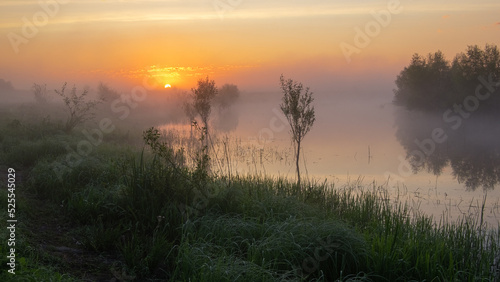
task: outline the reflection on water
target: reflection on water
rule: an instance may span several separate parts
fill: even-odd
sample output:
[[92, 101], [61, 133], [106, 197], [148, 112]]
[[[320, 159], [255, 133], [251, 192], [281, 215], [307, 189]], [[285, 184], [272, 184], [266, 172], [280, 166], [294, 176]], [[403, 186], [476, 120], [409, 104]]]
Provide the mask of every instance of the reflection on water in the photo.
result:
[[[235, 134], [228, 133], [225, 131], [214, 130], [209, 136], [209, 141], [210, 166], [213, 173], [231, 175], [267, 175], [266, 168], [291, 166], [293, 162], [293, 153], [291, 147], [272, 144], [261, 145], [254, 139], [243, 138]], [[163, 134], [163, 141], [175, 150], [180, 150], [185, 151], [186, 157], [185, 164], [193, 168], [196, 164], [197, 155], [202, 151], [201, 131], [188, 124], [168, 124], [160, 126]]]
[[[301, 164], [304, 178], [316, 182], [329, 181], [335, 188], [353, 185], [358, 182], [361, 187], [383, 186], [391, 200], [408, 204], [411, 209], [423, 211], [438, 223], [444, 217], [449, 220], [457, 220], [461, 217], [480, 213], [485, 198], [484, 219], [492, 227], [498, 226], [500, 215], [500, 189], [490, 189], [499, 185], [500, 153], [500, 129], [491, 118], [483, 120], [476, 116], [474, 120], [464, 120], [460, 127], [454, 130], [437, 115], [432, 116], [414, 112], [407, 112], [389, 105], [382, 107], [356, 100], [339, 102], [325, 100], [317, 108], [317, 123], [305, 139]], [[293, 151], [287, 127], [280, 124], [272, 105], [247, 103], [238, 108], [239, 117], [238, 126], [232, 132], [217, 131], [214, 124], [211, 135], [212, 168], [217, 174], [244, 175], [257, 175], [295, 179], [294, 171]], [[170, 142], [184, 148], [193, 161], [199, 141], [197, 135], [188, 124], [182, 125], [169, 124], [161, 127], [171, 132]], [[399, 167], [407, 154], [410, 158], [417, 149], [424, 155], [414, 154], [416, 159], [411, 162], [416, 173], [399, 172]], [[268, 140], [259, 140], [259, 132], [265, 129], [278, 128]], [[387, 172], [399, 177], [388, 179]], [[481, 187], [487, 187], [486, 193]]]
[[450, 124], [442, 116], [398, 109], [396, 115], [396, 137], [406, 151], [406, 157], [415, 173], [426, 171], [438, 176], [442, 174], [444, 168], [451, 167], [452, 174], [459, 183], [463, 183], [467, 189], [474, 190], [480, 187], [486, 190], [494, 189], [496, 185], [500, 183], [500, 125], [497, 117], [487, 116], [477, 114], [461, 121]]

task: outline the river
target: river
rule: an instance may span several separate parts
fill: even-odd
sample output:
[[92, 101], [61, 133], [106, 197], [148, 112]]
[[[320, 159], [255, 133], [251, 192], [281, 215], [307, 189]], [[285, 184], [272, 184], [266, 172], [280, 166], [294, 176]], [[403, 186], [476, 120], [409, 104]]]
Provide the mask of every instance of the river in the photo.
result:
[[[451, 222], [465, 215], [479, 215], [484, 205], [484, 221], [492, 228], [496, 228], [500, 222], [500, 141], [500, 126], [497, 118], [485, 117], [478, 114], [463, 120], [459, 127], [444, 120], [441, 113], [429, 114], [408, 111], [395, 106], [388, 99], [359, 96], [347, 99], [315, 99], [316, 122], [303, 141], [300, 165], [303, 179], [334, 184], [336, 188], [347, 184], [366, 187], [381, 186], [387, 190], [391, 199], [406, 202], [411, 208], [433, 216], [437, 223], [444, 217]], [[219, 161], [215, 165], [222, 173], [263, 175], [295, 179], [295, 165], [288, 124], [279, 109], [279, 98], [262, 101], [258, 99], [247, 99], [231, 110], [219, 112], [213, 120], [211, 138], [215, 145], [210, 149]], [[185, 136], [190, 134], [190, 125], [169, 124], [161, 127]]]

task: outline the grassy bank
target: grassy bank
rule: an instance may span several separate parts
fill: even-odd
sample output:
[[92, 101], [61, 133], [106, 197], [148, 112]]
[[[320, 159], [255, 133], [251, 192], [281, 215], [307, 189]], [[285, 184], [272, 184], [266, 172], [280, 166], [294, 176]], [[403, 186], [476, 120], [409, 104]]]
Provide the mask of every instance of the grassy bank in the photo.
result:
[[[86, 138], [78, 129], [69, 135], [62, 132], [58, 124], [48, 121], [31, 122], [3, 117], [0, 126], [0, 154], [2, 178], [10, 166], [16, 169], [16, 215], [19, 221], [16, 233], [16, 276], [7, 273], [7, 240], [2, 241], [0, 261], [4, 269], [0, 275], [2, 281], [25, 279], [29, 281], [108, 281], [113, 278], [122, 281], [327, 281], [342, 280], [391, 281], [425, 280], [442, 281], [500, 280], [499, 251], [500, 241], [499, 230], [486, 229], [481, 220], [481, 214], [454, 222], [442, 220], [440, 224], [420, 213], [409, 210], [405, 204], [387, 201], [384, 187], [351, 183], [338, 188], [326, 183], [311, 183], [299, 187], [284, 179], [256, 177], [228, 177], [207, 172], [203, 148], [195, 157], [195, 165], [187, 168], [181, 152], [172, 150], [151, 133], [145, 139], [149, 145], [134, 147], [127, 142], [136, 143], [139, 137], [118, 130], [103, 137], [102, 142], [85, 150], [81, 142]], [[7, 219], [7, 190], [1, 189], [2, 218]], [[9, 238], [8, 230], [1, 229], [2, 238]]]

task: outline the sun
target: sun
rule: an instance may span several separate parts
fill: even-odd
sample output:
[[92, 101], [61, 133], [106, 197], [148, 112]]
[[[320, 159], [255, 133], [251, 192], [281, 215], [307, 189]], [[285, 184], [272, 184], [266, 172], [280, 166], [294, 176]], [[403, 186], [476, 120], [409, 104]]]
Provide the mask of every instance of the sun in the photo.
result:
[[165, 84], [164, 88], [171, 88], [171, 85], [169, 84]]

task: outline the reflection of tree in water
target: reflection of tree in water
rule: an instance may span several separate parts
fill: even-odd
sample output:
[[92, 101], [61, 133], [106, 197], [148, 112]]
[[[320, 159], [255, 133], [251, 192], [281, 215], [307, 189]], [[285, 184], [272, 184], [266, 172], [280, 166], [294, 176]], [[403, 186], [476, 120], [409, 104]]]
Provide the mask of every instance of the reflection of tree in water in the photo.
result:
[[464, 183], [467, 189], [474, 190], [481, 186], [485, 189], [493, 189], [495, 185], [500, 184], [500, 126], [498, 122], [498, 116], [494, 118], [478, 114], [467, 119], [462, 120], [462, 124], [455, 130], [443, 120], [442, 116], [414, 111], [409, 111], [397, 108], [396, 117], [396, 136], [406, 152], [406, 157], [415, 173], [425, 170], [439, 176], [447, 166], [451, 167], [453, 175], [459, 183]]
[[461, 183], [465, 183], [466, 187], [473, 190], [481, 186], [485, 189], [493, 189], [496, 184], [500, 183], [500, 156], [498, 148], [492, 150], [483, 148], [475, 148], [475, 152], [465, 150], [459, 154], [453, 155], [450, 156], [450, 161], [454, 177]]

